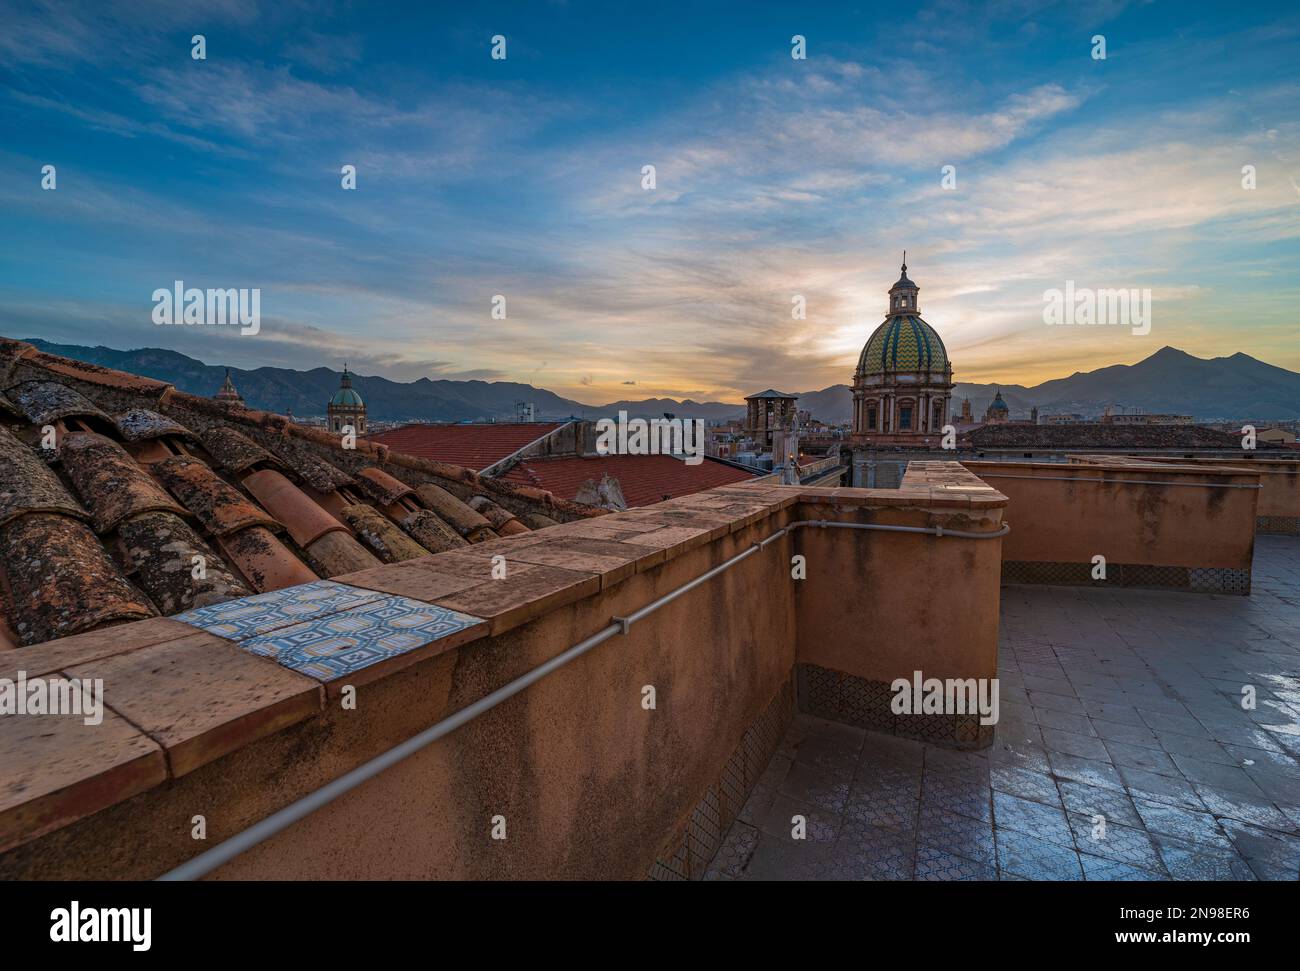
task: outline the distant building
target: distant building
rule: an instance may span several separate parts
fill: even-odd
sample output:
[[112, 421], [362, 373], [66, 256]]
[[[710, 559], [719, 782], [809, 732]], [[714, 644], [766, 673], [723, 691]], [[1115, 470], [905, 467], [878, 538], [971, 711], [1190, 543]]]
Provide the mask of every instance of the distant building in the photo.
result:
[[965, 398], [963, 401], [960, 414], [960, 422], [963, 424], [974, 424], [972, 412], [971, 403], [969, 398]]
[[899, 280], [890, 288], [886, 318], [873, 332], [863, 347], [853, 379], [853, 445], [867, 447], [879, 444], [919, 444], [922, 436], [939, 435], [948, 420], [953, 368], [938, 333], [919, 316], [918, 297], [919, 287], [908, 278], [905, 253]]
[[231, 377], [229, 368], [227, 368], [225, 374], [225, 378], [221, 387], [214, 396], [216, 400], [227, 402], [234, 404], [243, 404], [243, 399], [234, 386]]
[[1190, 425], [1195, 423], [1194, 417], [1187, 415], [1135, 413], [1114, 413], [1112, 409], [1108, 408], [1100, 421], [1105, 424], [1148, 425]]
[[796, 407], [797, 395], [790, 395], [770, 389], [746, 397], [747, 413], [744, 431], [760, 449], [771, 450], [777, 433], [792, 427], [796, 424]]
[[986, 410], [984, 418], [985, 424], [999, 424], [1009, 422], [1009, 408], [1003, 399], [998, 388], [995, 392], [995, 397]]
[[341, 377], [340, 386], [328, 403], [327, 410], [328, 427], [331, 432], [341, 433], [346, 426], [351, 426], [357, 435], [365, 435], [367, 430], [366, 417], [366, 407], [361, 397], [352, 386], [352, 377], [346, 366]]

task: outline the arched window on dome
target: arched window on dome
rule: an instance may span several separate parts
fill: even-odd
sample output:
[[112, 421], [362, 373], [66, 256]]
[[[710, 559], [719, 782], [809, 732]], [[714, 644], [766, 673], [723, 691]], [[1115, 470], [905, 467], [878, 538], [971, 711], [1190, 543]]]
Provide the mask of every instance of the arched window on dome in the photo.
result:
[[877, 407], [874, 401], [867, 406], [867, 413], [866, 428], [871, 431], [877, 431]]
[[901, 405], [899, 409], [899, 431], [908, 431], [912, 429], [912, 416], [913, 410], [911, 404]]

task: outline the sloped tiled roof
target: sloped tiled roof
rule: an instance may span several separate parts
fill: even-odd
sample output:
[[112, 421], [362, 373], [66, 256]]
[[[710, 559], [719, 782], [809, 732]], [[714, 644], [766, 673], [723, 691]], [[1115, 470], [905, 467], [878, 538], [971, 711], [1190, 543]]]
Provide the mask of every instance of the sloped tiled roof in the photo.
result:
[[563, 423], [504, 423], [500, 424], [414, 424], [369, 436], [370, 441], [388, 446], [393, 451], [428, 459], [455, 464], [479, 472], [562, 427]]
[[699, 464], [691, 465], [669, 455], [609, 456], [544, 458], [524, 460], [513, 467], [504, 476], [505, 480], [535, 486], [564, 498], [573, 498], [587, 481], [599, 482], [605, 474], [617, 479], [628, 507], [644, 506], [720, 486], [751, 480], [757, 474], [707, 457]]
[[363, 442], [345, 450], [338, 436], [235, 403], [189, 395], [165, 383], [45, 353], [26, 343], [0, 338], [0, 649], [25, 646], [159, 615], [170, 615], [446, 550], [602, 513], [532, 487], [488, 479], [463, 466], [390, 452], [385, 445]]

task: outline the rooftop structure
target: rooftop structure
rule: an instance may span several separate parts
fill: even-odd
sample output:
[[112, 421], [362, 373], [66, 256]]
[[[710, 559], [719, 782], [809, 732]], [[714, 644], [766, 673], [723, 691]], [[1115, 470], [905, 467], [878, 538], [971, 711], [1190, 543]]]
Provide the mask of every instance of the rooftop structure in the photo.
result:
[[757, 476], [756, 472], [707, 457], [699, 464], [689, 465], [677, 457], [665, 455], [611, 455], [607, 456], [579, 456], [527, 459], [513, 466], [503, 477], [507, 481], [532, 485], [563, 498], [574, 499], [585, 491], [589, 483], [598, 482], [606, 475], [618, 481], [627, 508], [651, 505], [670, 498], [688, 495], [715, 487], [748, 481]]
[[783, 433], [788, 433], [797, 423], [796, 395], [790, 395], [769, 389], [745, 398], [747, 408], [744, 432], [762, 451], [772, 451], [777, 438]]
[[369, 441], [386, 446], [394, 451], [423, 458], [455, 464], [481, 472], [542, 441], [564, 426], [563, 422], [546, 423], [440, 424], [412, 424], [371, 436]]
[[864, 346], [853, 376], [853, 444], [863, 446], [885, 443], [910, 443], [927, 436], [937, 436], [949, 419], [953, 368], [939, 334], [919, 316], [919, 287], [908, 278], [905, 253], [900, 278], [889, 290], [889, 304], [884, 322], [875, 329]]
[[227, 368], [222, 386], [214, 396], [216, 400], [237, 404], [243, 404], [243, 399], [236, 389], [231, 378], [230, 369]]

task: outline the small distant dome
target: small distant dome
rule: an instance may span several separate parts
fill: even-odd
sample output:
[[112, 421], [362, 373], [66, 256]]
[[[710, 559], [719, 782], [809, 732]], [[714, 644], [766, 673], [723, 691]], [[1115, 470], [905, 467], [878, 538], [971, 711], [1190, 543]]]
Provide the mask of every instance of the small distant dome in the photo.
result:
[[352, 377], [346, 366], [341, 377], [340, 387], [334, 394], [328, 403], [332, 406], [341, 407], [362, 407], [364, 403], [362, 398], [352, 387]]
[[1009, 412], [1009, 408], [1003, 399], [999, 389], [995, 394], [995, 398], [989, 407], [992, 411]]

